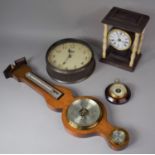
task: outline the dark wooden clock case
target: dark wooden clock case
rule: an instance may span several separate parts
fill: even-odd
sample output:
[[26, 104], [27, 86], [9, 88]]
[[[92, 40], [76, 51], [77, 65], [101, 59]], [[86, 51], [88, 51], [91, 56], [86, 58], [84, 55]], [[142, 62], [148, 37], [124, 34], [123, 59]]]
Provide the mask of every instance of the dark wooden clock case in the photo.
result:
[[[145, 27], [149, 20], [149, 16], [131, 11], [116, 7], [113, 7], [111, 10], [105, 17], [102, 21], [102, 23], [107, 24], [113, 27], [113, 28], [117, 28], [126, 31], [131, 37], [133, 42], [134, 38], [134, 33], [142, 33]], [[126, 70], [133, 71], [135, 68], [142, 54], [136, 55], [135, 62], [133, 67], [129, 67], [129, 64], [131, 52], [131, 48], [123, 52], [120, 52], [113, 48], [114, 47], [109, 46], [106, 51], [107, 57], [106, 55], [106, 59], [102, 58], [99, 60], [102, 62], [110, 64]], [[119, 54], [122, 53], [124, 54]]]

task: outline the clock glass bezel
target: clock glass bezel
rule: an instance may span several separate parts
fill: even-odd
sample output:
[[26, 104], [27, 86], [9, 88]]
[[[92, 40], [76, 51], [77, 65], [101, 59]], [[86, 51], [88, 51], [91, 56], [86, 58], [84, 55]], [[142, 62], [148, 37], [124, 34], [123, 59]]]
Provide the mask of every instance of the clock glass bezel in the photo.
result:
[[[82, 40], [78, 39], [70, 38], [66, 38], [68, 39], [63, 39], [58, 41], [51, 45], [47, 51], [46, 56], [46, 61], [48, 65], [48, 67], [49, 65], [51, 69], [56, 71], [60, 73], [66, 73], [64, 74], [70, 73], [74, 73], [84, 69], [87, 68], [88, 65], [93, 61], [94, 61], [94, 54], [92, 49], [88, 43]], [[53, 65], [52, 66], [52, 62], [51, 64], [48, 59], [49, 55], [52, 51], [53, 50], [58, 46], [62, 45], [60, 44], [64, 44], [67, 43], [76, 43], [81, 44], [88, 48], [91, 53], [91, 57], [89, 62], [81, 67], [76, 69], [68, 70], [61, 69]]]
[[[130, 36], [130, 34], [124, 30], [117, 28], [113, 28], [109, 31], [108, 36], [108, 41], [109, 45], [113, 47], [115, 49], [119, 51], [125, 51], [129, 49], [131, 47], [132, 43], [132, 38], [131, 40], [132, 36]], [[112, 44], [110, 39], [110, 35], [115, 32], [119, 32], [118, 31], [123, 33], [128, 37], [129, 41], [128, 46], [127, 47], [122, 49], [120, 48], [118, 48]]]

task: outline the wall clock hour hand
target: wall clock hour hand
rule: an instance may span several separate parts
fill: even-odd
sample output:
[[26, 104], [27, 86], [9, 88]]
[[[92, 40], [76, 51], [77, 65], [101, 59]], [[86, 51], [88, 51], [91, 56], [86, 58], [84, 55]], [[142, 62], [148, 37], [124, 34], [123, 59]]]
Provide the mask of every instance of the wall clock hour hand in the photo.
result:
[[69, 54], [65, 60], [64, 59], [63, 65], [66, 64], [69, 59], [72, 58], [72, 53], [71, 55], [70, 50], [68, 50]]

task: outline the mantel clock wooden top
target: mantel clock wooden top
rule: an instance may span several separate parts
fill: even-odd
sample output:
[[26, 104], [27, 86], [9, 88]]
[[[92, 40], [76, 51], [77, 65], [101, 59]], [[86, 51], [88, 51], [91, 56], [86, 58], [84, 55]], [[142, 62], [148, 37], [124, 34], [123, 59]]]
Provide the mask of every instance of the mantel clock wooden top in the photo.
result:
[[129, 71], [134, 71], [135, 67], [136, 67], [141, 56], [141, 51], [145, 28], [149, 20], [149, 16], [139, 13], [131, 11], [116, 7], [113, 7], [109, 12], [104, 18], [102, 21], [104, 30], [103, 33], [103, 38], [102, 55], [100, 61], [106, 63], [110, 64]]
[[136, 32], [141, 33], [145, 27], [149, 20], [149, 16], [139, 13], [131, 11], [116, 7], [113, 7], [111, 10], [105, 17], [102, 21], [102, 23], [109, 24], [107, 25], [112, 25], [119, 28], [133, 32]]

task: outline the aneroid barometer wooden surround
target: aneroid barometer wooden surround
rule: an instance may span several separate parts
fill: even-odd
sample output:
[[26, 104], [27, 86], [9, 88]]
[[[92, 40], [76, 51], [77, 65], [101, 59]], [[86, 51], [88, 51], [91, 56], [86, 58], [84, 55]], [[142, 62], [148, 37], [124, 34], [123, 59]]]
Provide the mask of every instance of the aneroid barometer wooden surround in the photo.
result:
[[131, 11], [115, 7], [113, 7], [110, 12], [106, 15], [102, 21], [104, 29], [103, 36], [103, 43], [101, 61], [102, 62], [110, 64], [126, 70], [133, 71], [135, 68], [141, 56], [141, 50], [144, 33], [145, 27], [147, 24], [149, 20], [149, 16]]
[[71, 90], [67, 88], [60, 86], [52, 84], [50, 84], [35, 74], [33, 73], [32, 69], [28, 66], [26, 61], [24, 57], [20, 59], [16, 60], [14, 65], [9, 65], [4, 72], [5, 77], [8, 78], [12, 77], [16, 79], [17, 81], [25, 83], [31, 87], [39, 93], [44, 97], [49, 107], [57, 111], [61, 111], [62, 113], [62, 120], [64, 125], [68, 131], [74, 135], [81, 137], [83, 137], [94, 134], [103, 136], [107, 141], [110, 147], [116, 150], [120, 150], [125, 148], [127, 145], [129, 141], [129, 135], [127, 131], [125, 129], [111, 125], [108, 121], [107, 118], [107, 113], [105, 108], [103, 104], [97, 98], [90, 96], [86, 96], [74, 97]]

